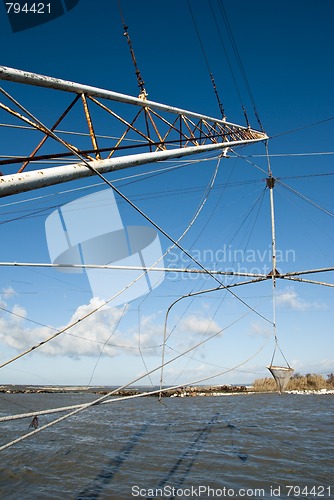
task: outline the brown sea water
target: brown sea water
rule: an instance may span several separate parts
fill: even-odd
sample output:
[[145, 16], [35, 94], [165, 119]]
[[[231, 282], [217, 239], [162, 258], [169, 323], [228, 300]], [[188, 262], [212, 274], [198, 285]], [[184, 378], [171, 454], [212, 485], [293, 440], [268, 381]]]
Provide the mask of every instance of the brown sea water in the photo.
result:
[[[126, 500], [137, 498], [334, 498], [333, 470], [334, 458], [333, 395], [241, 394], [218, 397], [167, 398], [160, 404], [156, 398], [148, 397], [93, 407], [2, 452], [0, 458], [0, 499], [103, 499]], [[4, 415], [59, 406], [76, 404], [95, 399], [93, 395], [76, 393], [72, 394], [7, 394], [0, 398], [0, 414]], [[1, 445], [29, 431], [30, 418], [1, 424], [0, 433]], [[40, 416], [40, 425], [52, 421], [56, 416]]]

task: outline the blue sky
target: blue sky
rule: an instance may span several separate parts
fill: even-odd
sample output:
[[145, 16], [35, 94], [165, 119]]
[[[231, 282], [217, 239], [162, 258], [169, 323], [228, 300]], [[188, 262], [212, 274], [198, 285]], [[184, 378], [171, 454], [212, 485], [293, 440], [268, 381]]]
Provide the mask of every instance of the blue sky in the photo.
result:
[[[300, 197], [296, 191], [328, 211], [333, 212], [332, 140], [333, 134], [333, 113], [332, 22], [334, 8], [331, 2], [322, 0], [315, 6], [311, 1], [277, 2], [239, 0], [225, 5], [233, 33], [262, 123], [268, 135], [273, 174], [282, 180], [274, 189], [280, 269], [289, 271], [333, 266], [333, 218]], [[46, 346], [1, 370], [0, 383], [114, 385], [131, 381], [160, 364], [163, 325], [167, 308], [176, 298], [191, 291], [215, 286], [213, 279], [171, 275], [150, 293], [129, 303], [126, 308], [112, 304]], [[185, 383], [225, 371], [223, 375], [212, 379], [212, 383], [246, 383], [265, 375], [273, 350], [271, 282], [235, 287], [234, 292], [269, 321], [263, 320], [229, 293], [219, 292], [181, 301], [170, 315], [166, 355], [169, 359], [215, 333], [224, 332], [189, 355], [165, 368], [165, 384]], [[41, 26], [13, 34], [2, 5], [0, 9], [1, 64], [138, 96], [138, 88], [116, 1], [99, 1], [98, 7], [87, 0], [80, 0], [77, 6], [67, 14]], [[270, 271], [270, 238], [269, 197], [264, 182], [267, 165], [264, 146], [259, 144], [236, 150], [244, 159], [234, 156], [221, 160], [214, 186], [203, 210], [182, 243], [204, 266]], [[137, 3], [123, 0], [122, 8], [150, 99], [219, 118], [219, 111], [206, 65], [187, 4], [183, 1]], [[3, 362], [51, 334], [44, 325], [60, 328], [81, 317], [102, 301], [93, 296], [86, 275], [66, 274], [48, 269], [1, 267], [0, 358]], [[281, 280], [277, 285], [277, 333], [281, 348], [296, 371], [326, 374], [334, 370], [332, 330], [333, 294], [330, 288]], [[178, 238], [190, 222], [214, 173], [217, 159], [183, 166], [160, 175], [124, 179], [135, 174], [153, 170], [152, 165], [108, 175], [118, 188], [174, 238]], [[45, 220], [53, 210], [81, 197], [106, 189], [98, 179], [91, 178], [0, 200], [1, 262], [50, 262], [45, 232]], [[245, 125], [243, 114], [208, 1], [193, 0], [191, 4], [207, 57], [229, 121]], [[52, 125], [70, 101], [70, 95], [3, 82], [3, 87], [46, 124]], [[1, 155], [29, 154], [36, 144], [31, 132], [0, 127]], [[253, 127], [257, 127], [251, 102], [231, 48], [217, 2], [213, 0], [212, 5], [230, 56], [241, 96]], [[145, 221], [121, 200], [116, 199], [124, 225], [148, 225]], [[166, 265], [194, 266], [184, 255], [174, 249], [165, 260]], [[86, 131], [79, 112], [61, 125], [66, 130]], [[97, 134], [111, 134], [101, 115], [97, 115]], [[158, 382], [159, 372], [140, 381], [141, 385]], [[2, 112], [0, 123], [17, 123]], [[159, 241], [164, 252], [171, 244], [162, 236]], [[316, 277], [331, 282], [333, 277], [329, 274]], [[26, 321], [10, 312], [37, 322]], [[181, 166], [176, 161], [165, 166]]]

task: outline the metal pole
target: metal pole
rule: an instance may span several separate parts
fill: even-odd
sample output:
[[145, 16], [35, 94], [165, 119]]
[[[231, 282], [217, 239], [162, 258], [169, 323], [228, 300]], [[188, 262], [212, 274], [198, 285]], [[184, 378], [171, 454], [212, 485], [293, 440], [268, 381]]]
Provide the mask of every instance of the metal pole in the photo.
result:
[[[276, 244], [275, 227], [274, 206], [273, 187], [274, 189], [275, 179], [271, 173], [270, 166], [269, 168], [270, 177], [267, 180], [267, 185], [269, 189], [270, 199], [271, 228], [272, 238], [272, 269], [271, 274], [273, 289], [273, 325], [275, 342], [277, 343], [277, 337], [276, 314]], [[271, 364], [272, 364], [275, 353], [274, 349], [274, 353]]]
[[0, 267], [29, 267], [50, 268], [54, 268], [60, 271], [71, 269], [88, 269], [113, 270], [120, 270], [124, 271], [128, 270], [132, 271], [136, 270], [152, 272], [152, 271], [159, 272], [189, 273], [192, 274], [207, 274], [231, 276], [254, 277], [264, 279], [268, 279], [267, 274], [249, 273], [243, 273], [231, 271], [225, 271], [209, 270], [186, 268], [153, 267], [145, 266], [129, 266], [106, 264], [70, 264], [72, 263], [64, 264], [53, 263], [23, 262], [0, 262]]
[[274, 286], [275, 286], [276, 268], [276, 245], [275, 224], [274, 203], [273, 190], [275, 182], [275, 180], [272, 176], [267, 179], [267, 186], [269, 187], [270, 201], [271, 226], [272, 240], [272, 274]]

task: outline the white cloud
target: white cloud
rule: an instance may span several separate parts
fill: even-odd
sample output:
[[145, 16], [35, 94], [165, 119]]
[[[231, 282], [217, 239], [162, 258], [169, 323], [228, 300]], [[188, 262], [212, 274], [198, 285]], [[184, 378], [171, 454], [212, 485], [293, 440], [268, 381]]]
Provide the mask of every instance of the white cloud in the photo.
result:
[[[138, 355], [138, 328], [123, 331], [121, 318], [126, 316], [126, 311], [123, 315], [123, 308], [109, 307], [104, 307], [85, 319], [79, 322], [67, 331], [41, 347], [39, 352], [53, 356], [64, 355], [75, 358], [83, 356], [98, 356], [103, 348], [104, 356], [115, 356], [121, 353], [126, 349], [127, 354]], [[25, 320], [27, 316], [26, 310], [18, 305], [14, 305], [10, 310], [5, 302], [1, 304], [12, 314], [6, 312], [0, 313], [0, 342], [20, 352], [35, 345], [57, 332], [53, 329], [42, 326], [29, 328]], [[155, 326], [153, 317], [143, 317], [142, 332], [140, 336], [140, 346], [145, 348], [161, 344], [162, 338], [162, 332]], [[92, 298], [89, 304], [79, 306], [69, 321], [68, 325], [76, 322], [104, 303], [98, 298]], [[151, 354], [154, 349], [147, 349], [146, 353]], [[60, 331], [67, 325], [59, 327]]]
[[219, 332], [221, 328], [214, 320], [197, 315], [190, 315], [181, 321], [180, 325], [180, 329], [185, 332], [198, 334], [203, 335], [207, 335], [209, 336]]
[[148, 353], [150, 355], [160, 353], [159, 347], [163, 344], [163, 325], [157, 325], [155, 321], [158, 314], [153, 314], [146, 316], [142, 316], [140, 322], [140, 330], [137, 325], [129, 330], [129, 333], [133, 339], [133, 345], [144, 350], [145, 357]]
[[250, 330], [249, 335], [253, 337], [262, 337], [267, 338], [271, 336], [273, 332], [271, 327], [267, 326], [266, 324], [262, 324], [257, 322], [252, 322]]
[[17, 292], [11, 287], [7, 287], [1, 290], [1, 296], [3, 300], [7, 300], [13, 297], [13, 296], [17, 295]]
[[314, 362], [307, 361], [298, 359], [292, 359], [291, 366], [295, 369], [295, 373], [299, 372], [303, 374], [310, 373], [324, 374], [325, 379], [327, 374], [334, 372], [334, 359], [325, 358], [327, 359], [321, 359]]
[[182, 370], [179, 364], [172, 364], [167, 366], [164, 370], [164, 377], [166, 382], [170, 385], [176, 385], [179, 383], [185, 383], [185, 384], [210, 377], [210, 375], [215, 375], [220, 372], [218, 368], [214, 369], [206, 364], [198, 364], [197, 360], [190, 365], [186, 367], [186, 370]]
[[278, 294], [276, 300], [277, 306], [286, 306], [294, 310], [300, 311], [304, 311], [314, 309], [324, 309], [326, 306], [316, 301], [312, 302], [307, 302], [296, 293], [294, 289], [289, 287], [285, 291]]

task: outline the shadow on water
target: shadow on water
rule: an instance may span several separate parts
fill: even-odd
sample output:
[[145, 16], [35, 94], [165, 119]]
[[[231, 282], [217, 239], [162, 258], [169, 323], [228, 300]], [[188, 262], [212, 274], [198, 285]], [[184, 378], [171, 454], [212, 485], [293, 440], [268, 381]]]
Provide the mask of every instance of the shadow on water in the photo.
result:
[[[165, 476], [160, 482], [157, 487], [162, 489], [166, 484], [172, 483], [176, 489], [181, 487], [184, 483], [191, 470], [192, 467], [195, 460], [202, 448], [220, 414], [216, 413], [206, 425], [206, 426], [202, 428], [196, 438], [189, 444], [187, 448], [177, 460]], [[146, 500], [152, 500], [153, 497], [147, 497]], [[171, 500], [177, 498], [174, 496], [170, 496]]]
[[98, 498], [103, 491], [111, 482], [114, 476], [125, 462], [142, 437], [147, 431], [152, 421], [146, 423], [136, 432], [132, 436], [127, 444], [123, 448], [118, 455], [107, 462], [96, 477], [92, 480], [92, 484], [77, 495], [76, 500], [84, 500]]
[[241, 429], [240, 429], [233, 424], [229, 423], [226, 425], [226, 429], [229, 429], [231, 433], [231, 445], [233, 450], [236, 455], [241, 461], [246, 462], [248, 459], [248, 454], [240, 451], [239, 452], [237, 446], [234, 441], [234, 435], [235, 431], [241, 432]]

